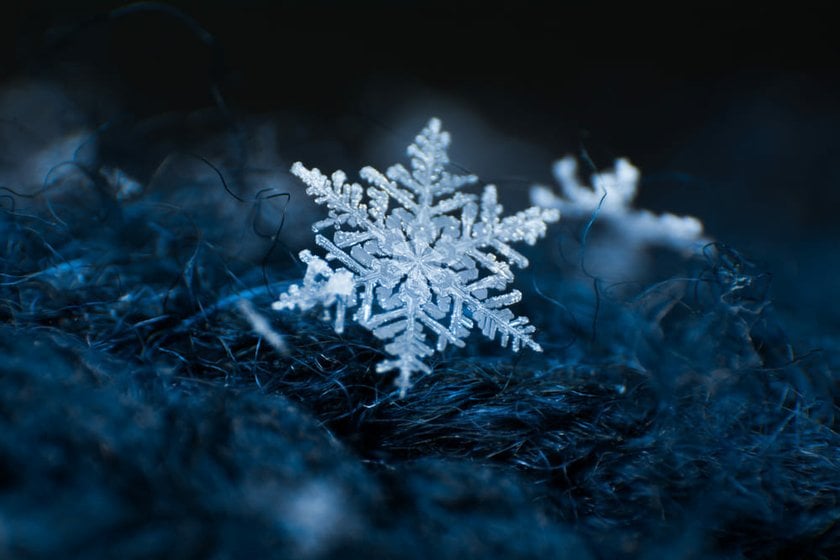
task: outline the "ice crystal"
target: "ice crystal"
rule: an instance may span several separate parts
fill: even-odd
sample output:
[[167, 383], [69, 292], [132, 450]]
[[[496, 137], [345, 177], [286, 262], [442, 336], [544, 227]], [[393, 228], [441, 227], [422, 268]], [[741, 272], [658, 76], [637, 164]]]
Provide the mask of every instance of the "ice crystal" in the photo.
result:
[[669, 213], [656, 215], [647, 210], [631, 208], [637, 194], [640, 171], [626, 159], [617, 159], [613, 170], [592, 174], [591, 187], [582, 185], [577, 177], [577, 163], [574, 157], [567, 156], [554, 163], [554, 174], [561, 188], [562, 196], [558, 196], [549, 188], [537, 185], [531, 188], [531, 202], [541, 207], [560, 209], [564, 216], [587, 218], [597, 211], [598, 217], [606, 220], [619, 231], [625, 244], [665, 246], [675, 250], [691, 252], [700, 248], [709, 241], [703, 237], [703, 224], [694, 216], [679, 216]]
[[[514, 351], [525, 345], [539, 352], [542, 348], [531, 338], [535, 329], [526, 317], [516, 317], [508, 307], [522, 299], [519, 290], [504, 291], [514, 277], [510, 266], [527, 267], [529, 261], [509, 244], [522, 241], [532, 245], [546, 233], [547, 224], [560, 218], [558, 210], [533, 207], [503, 219], [495, 185], [486, 185], [480, 198], [458, 190], [479, 180], [474, 175], [460, 175], [447, 172], [449, 137], [438, 119], [431, 119], [406, 151], [411, 158], [411, 171], [397, 163], [384, 174], [369, 166], [362, 169], [359, 176], [370, 185], [365, 190], [359, 183], [348, 183], [345, 173], [338, 170], [328, 177], [297, 162], [290, 170], [308, 186], [306, 192], [330, 210], [327, 218], [313, 225], [316, 244], [326, 251], [326, 260], [303, 250], [300, 255], [307, 268], [303, 283], [291, 286], [272, 307], [278, 309], [323, 307], [327, 312], [334, 307], [334, 327], [337, 333], [343, 330], [348, 313], [353, 310], [352, 319], [386, 343], [385, 350], [391, 357], [377, 364], [377, 372], [400, 371], [396, 381], [402, 397], [410, 386], [412, 373], [429, 373], [431, 369], [423, 360], [451, 343], [460, 347], [475, 325], [491, 340], [498, 336], [503, 347], [510, 343]], [[333, 227], [332, 239], [318, 233]], [[434, 347], [426, 339], [428, 333], [438, 338]]]

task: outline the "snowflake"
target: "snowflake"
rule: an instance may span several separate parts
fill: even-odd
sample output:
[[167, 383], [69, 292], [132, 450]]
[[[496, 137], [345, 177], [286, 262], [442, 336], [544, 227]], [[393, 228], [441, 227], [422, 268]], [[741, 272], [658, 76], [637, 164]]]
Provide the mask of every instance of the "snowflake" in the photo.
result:
[[679, 216], [669, 213], [656, 215], [647, 210], [631, 208], [637, 194], [640, 171], [626, 159], [616, 159], [613, 171], [603, 171], [592, 175], [592, 187], [582, 185], [577, 178], [577, 163], [574, 157], [566, 156], [554, 164], [554, 174], [561, 188], [562, 196], [558, 196], [550, 189], [537, 185], [531, 188], [531, 202], [541, 207], [559, 209], [566, 217], [589, 218], [597, 211], [599, 217], [606, 219], [619, 233], [625, 245], [657, 245], [691, 253], [703, 247], [708, 241], [703, 235], [703, 226], [700, 220], [692, 216]]
[[[432, 118], [406, 151], [411, 158], [411, 171], [397, 163], [384, 174], [369, 166], [362, 169], [359, 175], [370, 185], [366, 190], [358, 183], [348, 183], [345, 173], [337, 170], [328, 178], [316, 168], [309, 170], [297, 161], [290, 170], [308, 186], [306, 192], [329, 209], [329, 217], [313, 225], [314, 232], [335, 228], [332, 240], [318, 233], [314, 242], [326, 251], [326, 261], [306, 250], [299, 255], [308, 268], [301, 285], [293, 285], [273, 304], [273, 309], [309, 309], [320, 304], [327, 312], [334, 306], [334, 329], [342, 333], [348, 312], [355, 309], [352, 319], [386, 343], [385, 350], [391, 357], [377, 364], [377, 372], [400, 371], [396, 381], [402, 397], [410, 386], [412, 373], [431, 373], [424, 359], [451, 344], [461, 347], [475, 325], [491, 340], [498, 334], [503, 348], [510, 342], [514, 352], [523, 346], [542, 351], [531, 335], [535, 330], [526, 317], [516, 317], [508, 307], [522, 299], [519, 290], [503, 291], [514, 278], [511, 267], [527, 268], [528, 260], [509, 245], [520, 240], [532, 245], [546, 233], [547, 223], [559, 220], [559, 211], [534, 207], [501, 219], [502, 207], [497, 201], [496, 186], [486, 185], [480, 198], [458, 190], [479, 180], [474, 176], [453, 174], [447, 171], [449, 134], [441, 129], [440, 120]], [[426, 339], [428, 333], [438, 338], [434, 347]], [[327, 261], [335, 261], [335, 269]]]

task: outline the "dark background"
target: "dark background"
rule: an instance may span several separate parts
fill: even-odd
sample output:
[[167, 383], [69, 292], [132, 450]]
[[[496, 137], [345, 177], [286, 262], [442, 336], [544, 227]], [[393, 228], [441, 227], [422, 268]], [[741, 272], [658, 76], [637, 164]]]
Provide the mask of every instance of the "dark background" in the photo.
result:
[[[828, 328], [840, 328], [840, 312], [833, 296], [839, 269], [840, 151], [836, 138], [840, 125], [840, 80], [835, 22], [825, 14], [804, 10], [718, 9], [705, 4], [668, 9], [577, 4], [458, 2], [319, 2], [185, 2], [168, 4], [104, 2], [24, 3], [5, 8], [0, 25], [0, 65], [4, 85], [44, 79], [67, 92], [87, 121], [98, 124], [127, 118], [138, 122], [164, 115], [214, 114], [206, 129], [236, 128], [243, 119], [287, 115], [278, 149], [287, 161], [316, 159], [321, 169], [370, 163], [386, 166], [429, 115], [439, 115], [456, 138], [453, 159], [487, 179], [525, 192], [532, 181], [551, 183], [551, 160], [584, 149], [601, 169], [621, 155], [630, 158], [644, 172], [638, 206], [699, 216], [710, 235], [761, 261], [774, 276], [779, 308]], [[134, 146], [135, 152], [121, 155], [142, 160], [145, 146]]]

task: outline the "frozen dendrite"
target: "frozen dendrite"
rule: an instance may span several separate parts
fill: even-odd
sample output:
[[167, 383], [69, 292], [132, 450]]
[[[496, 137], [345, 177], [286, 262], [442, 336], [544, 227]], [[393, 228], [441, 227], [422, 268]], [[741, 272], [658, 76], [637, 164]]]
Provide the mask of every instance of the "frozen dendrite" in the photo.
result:
[[[432, 119], [406, 151], [411, 158], [411, 171], [397, 163], [383, 174], [369, 166], [359, 172], [368, 187], [349, 182], [341, 170], [328, 177], [297, 162], [290, 170], [308, 186], [306, 192], [330, 210], [327, 218], [314, 224], [315, 243], [326, 251], [326, 260], [304, 250], [299, 256], [308, 267], [302, 285], [293, 285], [273, 304], [274, 309], [333, 308], [335, 332], [342, 332], [348, 313], [353, 312], [352, 319], [386, 343], [385, 350], [391, 357], [377, 365], [377, 372], [400, 371], [396, 381], [402, 396], [410, 386], [411, 374], [431, 372], [424, 359], [451, 343], [461, 348], [474, 325], [491, 340], [498, 334], [503, 348], [509, 341], [514, 351], [525, 345], [539, 352], [541, 348], [531, 337], [535, 329], [525, 317], [516, 317], [508, 307], [522, 299], [519, 290], [503, 291], [514, 278], [511, 267], [527, 268], [528, 260], [509, 245], [514, 242], [533, 244], [546, 233], [546, 224], [560, 219], [558, 210], [533, 207], [502, 219], [495, 186], [487, 184], [480, 198], [458, 190], [479, 180], [473, 175], [456, 175], [447, 171], [449, 138], [438, 119]], [[333, 227], [332, 239], [317, 233]], [[434, 346], [426, 340], [428, 333], [437, 338]]]
[[567, 217], [579, 217], [587, 219], [597, 210], [599, 219], [609, 221], [610, 225], [618, 230], [626, 244], [664, 246], [675, 250], [693, 252], [708, 242], [703, 236], [703, 225], [697, 218], [690, 216], [678, 216], [668, 213], [656, 215], [647, 210], [631, 208], [637, 194], [640, 175], [639, 170], [626, 159], [616, 159], [614, 170], [592, 174], [591, 187], [582, 185], [577, 177], [577, 163], [574, 157], [566, 156], [554, 164], [554, 174], [561, 188], [561, 196], [556, 195], [553, 190], [539, 185], [531, 188], [531, 202], [541, 207], [558, 209]]

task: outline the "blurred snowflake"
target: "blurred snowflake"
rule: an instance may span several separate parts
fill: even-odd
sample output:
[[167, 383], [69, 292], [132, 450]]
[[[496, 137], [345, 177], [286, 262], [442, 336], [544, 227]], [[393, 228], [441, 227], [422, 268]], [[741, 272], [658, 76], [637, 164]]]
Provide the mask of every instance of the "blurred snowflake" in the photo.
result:
[[[495, 186], [487, 184], [479, 201], [476, 196], [458, 190], [479, 180], [473, 175], [456, 175], [446, 171], [450, 138], [438, 119], [432, 119], [406, 151], [411, 158], [411, 172], [397, 163], [384, 174], [367, 166], [359, 174], [370, 185], [366, 191], [358, 183], [348, 183], [343, 171], [335, 171], [329, 179], [317, 169], [307, 169], [298, 161], [291, 171], [307, 185], [307, 193], [329, 208], [329, 217], [313, 225], [315, 233], [332, 226], [335, 230], [332, 240], [318, 233], [314, 241], [326, 251], [326, 259], [341, 265], [333, 269], [327, 261], [305, 250], [299, 255], [308, 267], [302, 285], [293, 285], [273, 304], [274, 309], [309, 309], [320, 304], [329, 318], [329, 307], [334, 307], [335, 331], [342, 332], [348, 310], [357, 308], [352, 319], [387, 343], [384, 350], [393, 357], [378, 364], [377, 372], [400, 371], [396, 381], [402, 397], [410, 386], [412, 373], [432, 371], [422, 360], [451, 343], [461, 348], [474, 325], [491, 340], [498, 334], [503, 347], [510, 342], [514, 352], [524, 345], [541, 352], [540, 346], [530, 337], [535, 330], [526, 317], [516, 317], [508, 307], [522, 299], [517, 289], [491, 296], [490, 290], [503, 291], [514, 278], [511, 267], [527, 268], [528, 260], [509, 245], [514, 242], [533, 244], [546, 233], [547, 223], [559, 220], [559, 211], [534, 207], [502, 219]], [[438, 339], [435, 348], [425, 341], [428, 330]]]
[[591, 179], [592, 186], [582, 186], [577, 175], [577, 163], [574, 157], [566, 156], [554, 164], [553, 172], [562, 192], [560, 197], [551, 189], [538, 185], [531, 187], [531, 202], [541, 207], [559, 209], [566, 217], [588, 219], [594, 214], [607, 221], [617, 230], [624, 244], [639, 247], [647, 245], [666, 247], [680, 252], [691, 253], [700, 249], [710, 241], [703, 236], [703, 226], [700, 220], [692, 216], [679, 216], [669, 213], [656, 215], [648, 210], [631, 208], [637, 194], [640, 175], [639, 170], [626, 159], [616, 159], [613, 170], [594, 173]]

